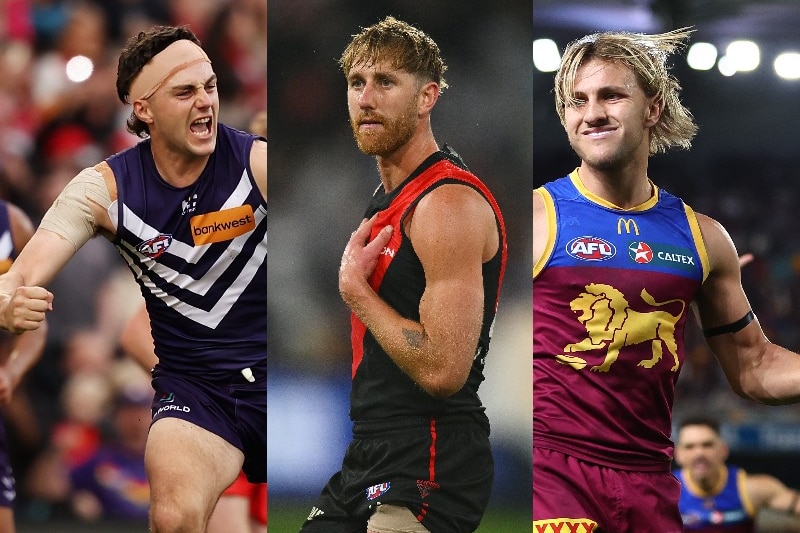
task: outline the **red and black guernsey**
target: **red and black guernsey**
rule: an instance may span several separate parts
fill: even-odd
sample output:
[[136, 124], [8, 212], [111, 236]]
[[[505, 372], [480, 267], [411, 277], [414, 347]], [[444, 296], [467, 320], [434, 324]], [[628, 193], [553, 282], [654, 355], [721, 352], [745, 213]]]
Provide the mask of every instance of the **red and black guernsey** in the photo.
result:
[[480, 336], [469, 377], [461, 390], [448, 398], [438, 399], [427, 394], [391, 360], [362, 322], [353, 313], [351, 335], [353, 354], [351, 402], [350, 417], [356, 421], [386, 419], [392, 417], [440, 417], [445, 414], [472, 414], [483, 424], [489, 425], [477, 390], [484, 379], [483, 372], [507, 258], [506, 234], [503, 219], [497, 203], [485, 185], [469, 171], [457, 155], [446, 146], [429, 157], [399, 186], [388, 194], [380, 186], [375, 193], [365, 215], [368, 218], [378, 213], [370, 238], [374, 238], [386, 225], [396, 228], [369, 280], [371, 287], [393, 308], [405, 318], [418, 321], [420, 301], [425, 288], [425, 275], [420, 261], [411, 242], [403, 229], [403, 222], [422, 198], [437, 187], [456, 184], [470, 187], [479, 192], [491, 206], [495, 214], [500, 245], [495, 256], [483, 265], [484, 309]]

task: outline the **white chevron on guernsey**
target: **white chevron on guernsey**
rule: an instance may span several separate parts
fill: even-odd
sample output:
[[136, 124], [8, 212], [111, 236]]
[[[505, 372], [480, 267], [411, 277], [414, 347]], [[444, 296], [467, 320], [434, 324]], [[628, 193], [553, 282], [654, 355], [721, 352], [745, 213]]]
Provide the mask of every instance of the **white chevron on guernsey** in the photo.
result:
[[[216, 327], [252, 280], [259, 267], [266, 258], [266, 238], [255, 250], [251, 259], [210, 311], [205, 311], [167, 294], [156, 286], [150, 277], [148, 271], [175, 286], [204, 297], [221, 275], [239, 255], [252, 232], [248, 232], [229, 241], [227, 249], [199, 280], [189, 275], [181, 273], [139, 252], [129, 243], [123, 242], [120, 247], [123, 257], [147, 290], [167, 305], [188, 318], [198, 323], [211, 328]], [[173, 237], [173, 241], [164, 253], [180, 258], [190, 264], [198, 264], [212, 244], [194, 246], [178, 240]], [[145, 240], [159, 236], [160, 232], [155, 228], [147, 224], [127, 207], [123, 206], [125, 227]], [[253, 187], [245, 171], [240, 182], [219, 210], [242, 206]], [[266, 223], [267, 212], [265, 206], [258, 206], [254, 212], [256, 227]], [[144, 272], [136, 263], [135, 258], [148, 270]]]
[[14, 247], [11, 231], [6, 231], [0, 238], [0, 258], [6, 258], [11, 257]]

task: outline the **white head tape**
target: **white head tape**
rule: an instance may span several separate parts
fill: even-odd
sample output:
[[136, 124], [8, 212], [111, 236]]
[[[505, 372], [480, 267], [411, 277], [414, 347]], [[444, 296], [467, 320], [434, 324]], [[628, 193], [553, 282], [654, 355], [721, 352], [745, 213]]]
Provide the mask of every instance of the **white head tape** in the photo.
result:
[[190, 40], [182, 39], [173, 43], [157, 54], [147, 63], [143, 66], [136, 78], [132, 81], [129, 93], [129, 101], [144, 100], [149, 98], [172, 77], [178, 72], [200, 62], [211, 62], [202, 48]]

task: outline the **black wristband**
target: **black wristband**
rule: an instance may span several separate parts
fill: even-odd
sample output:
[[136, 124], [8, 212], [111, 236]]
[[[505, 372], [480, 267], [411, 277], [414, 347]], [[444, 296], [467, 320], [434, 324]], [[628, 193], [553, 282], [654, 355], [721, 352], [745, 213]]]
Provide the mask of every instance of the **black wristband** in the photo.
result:
[[727, 333], [734, 333], [742, 329], [750, 323], [755, 317], [754, 313], [751, 309], [744, 317], [730, 324], [713, 328], [703, 330], [704, 335], [706, 338]]

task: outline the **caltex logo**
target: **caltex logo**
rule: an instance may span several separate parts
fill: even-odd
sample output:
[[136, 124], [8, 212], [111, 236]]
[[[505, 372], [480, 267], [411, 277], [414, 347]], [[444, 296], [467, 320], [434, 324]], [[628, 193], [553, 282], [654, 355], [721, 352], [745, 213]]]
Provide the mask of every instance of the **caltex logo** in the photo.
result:
[[629, 245], [629, 255], [636, 263], [645, 264], [650, 263], [653, 259], [653, 250], [647, 243], [639, 241], [640, 242], [634, 242]]

